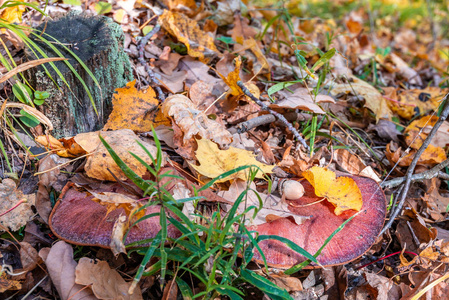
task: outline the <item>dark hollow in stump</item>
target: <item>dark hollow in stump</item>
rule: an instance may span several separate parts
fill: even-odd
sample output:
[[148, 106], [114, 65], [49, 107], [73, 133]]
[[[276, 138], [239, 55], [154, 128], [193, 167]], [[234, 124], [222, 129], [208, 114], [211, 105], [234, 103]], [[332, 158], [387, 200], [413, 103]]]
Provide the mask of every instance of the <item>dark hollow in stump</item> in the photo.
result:
[[[31, 80], [37, 91], [47, 91], [51, 95], [39, 109], [52, 121], [54, 128], [53, 135], [57, 138], [71, 136], [84, 132], [96, 131], [102, 128], [112, 110], [112, 96], [115, 89], [125, 86], [133, 78], [131, 65], [128, 56], [123, 50], [124, 34], [120, 26], [112, 21], [112, 19], [102, 16], [92, 16], [81, 13], [70, 13], [60, 18], [40, 25], [35, 31], [45, 38], [63, 54], [85, 82], [91, 94], [99, 115], [97, 115], [86, 90], [80, 81], [63, 61], [54, 63], [62, 74], [69, 87], [49, 64], [45, 64], [51, 78], [46, 73], [42, 66], [30, 72]], [[52, 48], [35, 36], [30, 35], [31, 39], [45, 52], [48, 57], [59, 57]], [[49, 36], [54, 38], [72, 51], [91, 71], [99, 83], [101, 90], [77, 60], [64, 47], [60, 45]], [[35, 51], [28, 49], [27, 54], [29, 60], [36, 59]]]

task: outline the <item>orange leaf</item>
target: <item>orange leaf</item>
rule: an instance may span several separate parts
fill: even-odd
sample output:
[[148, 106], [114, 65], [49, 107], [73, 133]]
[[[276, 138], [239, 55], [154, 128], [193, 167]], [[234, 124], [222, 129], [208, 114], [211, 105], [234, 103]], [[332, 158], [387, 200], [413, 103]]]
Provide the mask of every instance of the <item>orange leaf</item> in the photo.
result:
[[234, 59], [235, 65], [235, 66], [234, 70], [229, 73], [226, 77], [218, 72], [217, 70], [217, 72], [226, 84], [230, 87], [231, 91], [230, 91], [232, 95], [237, 96], [243, 94], [243, 93], [240, 88], [237, 84], [238, 83], [236, 82], [241, 80], [239, 75], [241, 66], [241, 57], [239, 56]]
[[106, 130], [130, 129], [136, 132], [146, 132], [151, 131], [152, 126], [156, 127], [160, 125], [170, 125], [168, 119], [159, 114], [157, 108], [159, 101], [156, 97], [155, 91], [150, 87], [146, 90], [138, 91], [135, 87], [135, 80], [126, 84], [126, 87], [116, 89], [117, 94], [114, 94], [112, 101], [113, 105], [113, 110], [104, 128]]
[[200, 61], [205, 62], [210, 58], [217, 55], [218, 51], [214, 43], [214, 39], [209, 35], [200, 29], [196, 21], [192, 20], [180, 13], [164, 10], [164, 13], [159, 17], [159, 21], [164, 29], [172, 35], [174, 36], [187, 47], [188, 54], [193, 57], [199, 58]]
[[315, 188], [315, 194], [319, 197], [324, 197], [335, 206], [335, 214], [340, 215], [343, 211], [350, 210], [355, 210], [359, 211], [362, 207], [363, 202], [360, 190], [354, 180], [348, 177], [341, 177], [337, 178], [335, 173], [325, 168], [317, 167], [313, 167], [303, 173], [304, 178], [309, 181], [311, 185]]

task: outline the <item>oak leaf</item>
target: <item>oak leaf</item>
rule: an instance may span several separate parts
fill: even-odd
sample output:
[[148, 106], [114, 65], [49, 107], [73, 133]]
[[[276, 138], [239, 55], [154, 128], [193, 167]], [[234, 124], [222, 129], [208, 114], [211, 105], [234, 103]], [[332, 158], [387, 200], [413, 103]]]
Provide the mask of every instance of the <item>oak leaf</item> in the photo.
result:
[[223, 146], [229, 145], [232, 141], [232, 136], [223, 125], [214, 120], [209, 119], [205, 113], [198, 110], [192, 101], [184, 95], [176, 94], [167, 98], [162, 105], [162, 113], [167, 117], [172, 117], [184, 134], [183, 140], [184, 144], [188, 143], [193, 137], [197, 135], [205, 139], [211, 140]]
[[335, 173], [325, 168], [317, 167], [312, 167], [303, 173], [304, 178], [315, 188], [315, 194], [319, 197], [324, 197], [335, 206], [335, 214], [338, 215], [347, 210], [354, 210], [359, 211], [362, 207], [363, 204], [361, 192], [354, 180], [348, 177], [341, 177], [337, 178]]
[[[198, 148], [195, 153], [200, 165], [198, 166], [191, 164], [192, 167], [202, 175], [210, 178], [214, 178], [226, 172], [242, 166], [250, 165], [254, 165], [260, 168], [265, 173], [271, 173], [274, 166], [266, 165], [257, 161], [254, 154], [249, 151], [237, 148], [231, 147], [227, 150], [220, 150], [216, 144], [209, 140], [205, 139], [197, 140]], [[247, 180], [249, 169], [245, 169], [230, 176], [216, 181], [218, 183], [238, 179]], [[258, 172], [256, 176], [258, 178], [263, 178], [263, 172]]]

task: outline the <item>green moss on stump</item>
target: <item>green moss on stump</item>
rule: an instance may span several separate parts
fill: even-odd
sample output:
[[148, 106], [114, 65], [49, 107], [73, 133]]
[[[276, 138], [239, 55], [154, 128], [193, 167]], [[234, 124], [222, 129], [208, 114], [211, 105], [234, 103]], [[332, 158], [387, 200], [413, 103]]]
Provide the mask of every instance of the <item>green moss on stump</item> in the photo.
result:
[[[53, 80], [47, 75], [43, 68], [30, 72], [31, 78], [37, 90], [49, 92], [50, 97], [39, 109], [53, 122], [54, 128], [53, 134], [56, 138], [71, 136], [84, 132], [96, 131], [102, 128], [112, 110], [112, 96], [116, 88], [124, 87], [128, 81], [133, 80], [132, 70], [128, 55], [123, 51], [124, 34], [120, 26], [111, 19], [103, 16], [93, 16], [77, 13], [70, 13], [65, 16], [37, 27], [37, 32], [46, 31], [43, 36], [52, 41], [46, 34], [50, 35], [67, 47], [81, 59], [94, 75], [99, 83], [101, 90], [94, 81], [72, 55], [66, 50], [55, 42], [51, 42], [66, 57], [88, 86], [94, 100], [98, 115], [95, 112], [88, 94], [82, 84], [64, 62], [55, 62], [56, 66], [63, 75], [64, 79], [69, 83], [69, 87], [64, 83], [54, 69], [48, 63], [46, 66]], [[58, 56], [49, 46], [34, 37], [30, 36], [46, 53], [49, 58]], [[29, 60], [37, 59], [33, 51], [27, 50]]]

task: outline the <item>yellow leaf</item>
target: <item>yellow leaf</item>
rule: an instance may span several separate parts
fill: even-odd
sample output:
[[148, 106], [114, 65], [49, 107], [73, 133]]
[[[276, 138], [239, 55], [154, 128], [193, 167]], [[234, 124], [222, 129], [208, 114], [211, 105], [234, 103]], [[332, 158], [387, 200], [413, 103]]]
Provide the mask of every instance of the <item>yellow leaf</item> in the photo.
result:
[[188, 54], [192, 57], [200, 58], [199, 60], [206, 63], [212, 57], [217, 55], [218, 51], [214, 43], [214, 39], [205, 32], [201, 30], [196, 21], [192, 20], [180, 13], [164, 10], [163, 14], [159, 17], [159, 21], [164, 29], [172, 35], [174, 36], [187, 47]]
[[349, 93], [354, 94], [354, 93], [358, 96], [362, 96], [365, 100], [365, 106], [369, 109], [374, 113], [376, 117], [376, 121], [382, 118], [385, 119], [391, 119], [391, 111], [386, 100], [378, 90], [366, 82], [357, 78], [353, 76], [350, 78], [353, 82], [341, 84], [337, 84], [331, 91], [332, 95], [336, 95], [340, 93]]
[[319, 197], [324, 197], [335, 206], [335, 214], [340, 215], [343, 211], [350, 210], [355, 210], [359, 211], [362, 207], [363, 202], [360, 190], [354, 180], [348, 177], [342, 177], [336, 178], [335, 173], [325, 168], [317, 167], [313, 167], [303, 173], [304, 178], [315, 188], [315, 194]]
[[[8, 23], [21, 23], [22, 21], [22, 15], [26, 8], [26, 6], [24, 5], [16, 5], [18, 6], [7, 7], [1, 10], [0, 13], [0, 19], [4, 20]], [[23, 0], [22, 0], [18, 0], [18, 2], [27, 2]]]
[[421, 118], [410, 123], [404, 131], [405, 139], [407, 145], [414, 149], [419, 149], [427, 137], [426, 133], [422, 130], [427, 127], [433, 127], [438, 120], [438, 116], [425, 116]]
[[117, 165], [99, 139], [100, 134], [104, 139], [124, 162], [139, 176], [143, 176], [147, 171], [146, 167], [129, 153], [133, 153], [138, 156], [148, 164], [151, 165], [152, 161], [143, 149], [138, 145], [137, 140], [151, 153], [153, 157], [156, 157], [157, 151], [156, 147], [144, 141], [140, 141], [138, 136], [132, 131], [128, 129], [122, 129], [114, 131], [101, 131], [77, 134], [74, 138], [77, 144], [81, 146], [85, 151], [92, 154], [88, 156], [85, 167], [86, 174], [90, 177], [101, 180], [117, 181], [112, 174], [119, 180], [126, 180], [127, 178], [118, 165]]
[[136, 132], [146, 132], [151, 131], [152, 126], [155, 127], [162, 125], [170, 125], [170, 121], [158, 114], [158, 107], [159, 101], [156, 97], [155, 91], [150, 86], [148, 89], [139, 91], [135, 88], [135, 80], [130, 82], [123, 88], [117, 88], [112, 100], [113, 110], [105, 126], [104, 125], [104, 130], [130, 129]]
[[237, 96], [243, 93], [239, 86], [237, 85], [237, 81], [241, 80], [239, 75], [241, 66], [241, 57], [239, 56], [234, 59], [235, 65], [235, 69], [229, 73], [226, 77], [218, 72], [217, 70], [217, 72], [226, 84], [230, 87], [232, 95]]
[[[201, 174], [210, 178], [214, 178], [226, 172], [242, 166], [250, 165], [254, 165], [260, 168], [265, 173], [271, 173], [274, 166], [266, 165], [257, 161], [254, 154], [249, 151], [232, 147], [227, 150], [220, 150], [216, 144], [209, 140], [205, 139], [197, 140], [198, 148], [196, 152], [196, 156], [201, 165], [198, 166], [191, 164], [192, 167]], [[228, 177], [217, 180], [217, 183], [238, 179], [247, 180], [248, 173], [249, 169], [245, 169]], [[263, 173], [259, 171], [256, 176], [258, 178], [263, 178]]]

